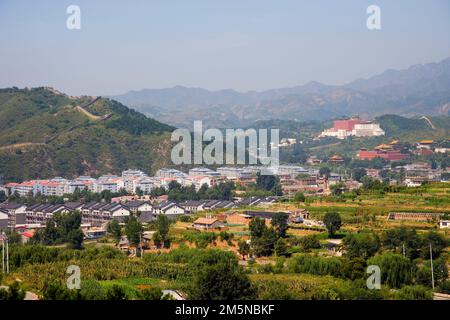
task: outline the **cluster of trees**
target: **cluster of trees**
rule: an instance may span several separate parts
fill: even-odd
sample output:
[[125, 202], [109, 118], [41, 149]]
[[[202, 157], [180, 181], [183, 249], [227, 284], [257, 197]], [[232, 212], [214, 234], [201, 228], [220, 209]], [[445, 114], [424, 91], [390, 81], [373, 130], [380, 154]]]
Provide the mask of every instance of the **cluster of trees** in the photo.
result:
[[153, 224], [153, 228], [157, 231], [153, 234], [153, 240], [156, 246], [160, 247], [161, 246], [165, 248], [169, 248], [171, 243], [169, 234], [171, 222], [167, 216], [163, 215], [158, 215], [157, 219], [156, 220]]
[[31, 239], [31, 243], [38, 243], [47, 245], [64, 244], [64, 243], [68, 244], [75, 249], [81, 249], [82, 247], [84, 235], [80, 227], [82, 218], [80, 212], [76, 211], [72, 213], [57, 214], [46, 222], [45, 228], [37, 231]]
[[415, 230], [411, 228], [402, 227], [384, 231], [380, 236], [367, 232], [356, 234], [347, 235], [343, 241], [346, 259], [361, 259], [369, 265], [377, 265], [381, 268], [382, 274], [382, 282], [392, 287], [398, 288], [404, 285], [422, 285], [427, 287], [431, 287], [431, 274], [430, 249], [433, 259], [435, 284], [438, 286], [446, 285], [448, 274], [445, 251], [448, 244], [446, 239], [437, 233], [433, 231], [418, 235]]
[[[108, 190], [105, 190], [99, 193], [94, 193], [85, 189], [80, 191], [78, 188], [71, 194], [65, 194], [62, 196], [49, 196], [43, 195], [39, 192], [34, 195], [31, 193], [26, 196], [20, 196], [17, 191], [11, 195], [7, 198], [9, 202], [20, 203], [25, 203], [29, 205], [44, 203], [55, 204], [63, 204], [66, 199], [71, 202], [86, 202], [96, 201], [98, 202], [103, 201], [110, 202], [113, 197], [117, 197], [126, 195], [130, 194], [124, 189], [120, 189], [118, 192], [114, 193]], [[2, 198], [0, 191], [0, 203]]]
[[161, 133], [174, 130], [174, 128], [168, 125], [159, 122], [153, 119], [149, 118], [142, 114], [134, 110], [130, 109], [116, 101], [112, 100], [108, 100], [109, 108], [113, 111], [115, 115], [109, 119], [106, 123], [106, 127], [124, 131], [128, 132], [133, 135], [140, 135], [156, 133]]
[[269, 175], [261, 175], [259, 172], [257, 175], [256, 184], [256, 188], [260, 190], [263, 190], [268, 191], [274, 195], [279, 196], [283, 195], [280, 182], [278, 177], [277, 176]]
[[[122, 237], [122, 235], [126, 235], [128, 240], [131, 245], [136, 246], [140, 245], [142, 241], [142, 236], [144, 229], [142, 223], [138, 220], [136, 216], [132, 215], [132, 216], [126, 218], [124, 222], [125, 222], [125, 226], [123, 230], [118, 221], [114, 220], [110, 221], [107, 226], [107, 231], [109, 235], [113, 237], [116, 243], [118, 243]], [[153, 235], [152, 239], [157, 247], [170, 248], [170, 239], [169, 234], [171, 222], [166, 215], [158, 215], [155, 221], [151, 224], [151, 228], [156, 231]]]
[[229, 181], [220, 183], [209, 188], [207, 184], [203, 184], [199, 190], [197, 191], [194, 186], [183, 186], [179, 183], [175, 181], [171, 181], [168, 186], [168, 190], [162, 187], [153, 189], [151, 192], [152, 196], [168, 195], [169, 200], [180, 202], [188, 200], [205, 200], [209, 199], [218, 200], [233, 200], [235, 187], [234, 183]]
[[81, 282], [79, 290], [68, 289], [65, 285], [57, 281], [47, 282], [43, 290], [43, 296], [44, 300], [108, 300], [115, 301], [136, 299], [143, 300], [161, 300], [163, 297], [162, 290], [156, 287], [152, 287], [139, 290], [137, 289], [130, 293], [128, 288], [126, 288], [122, 285], [118, 284], [114, 284], [106, 287], [101, 285], [98, 281], [92, 279], [88, 279]]
[[213, 249], [203, 251], [190, 265], [196, 271], [193, 276], [192, 283], [189, 289], [189, 295], [190, 299], [201, 300], [225, 300], [250, 299], [255, 296], [255, 290], [247, 275], [239, 264], [235, 255], [229, 252]]
[[19, 283], [16, 281], [7, 288], [0, 288], [0, 301], [5, 300], [24, 300], [26, 293], [22, 288], [21, 290]]
[[342, 225], [342, 221], [340, 216], [339, 213], [335, 212], [327, 212], [324, 217], [323, 221], [330, 237], [334, 237], [335, 236], [337, 231], [340, 230], [340, 229]]
[[201, 300], [224, 300], [251, 299], [255, 297], [255, 288], [248, 276], [246, 271], [239, 265], [237, 257], [233, 253], [217, 249], [191, 249], [184, 246], [166, 253], [154, 255], [146, 255], [145, 259], [149, 264], [166, 263], [176, 263], [186, 265], [186, 270], [190, 270], [190, 274], [186, 275], [185, 281], [186, 285], [185, 289], [190, 299]]
[[[287, 244], [285, 239], [288, 226], [288, 214], [280, 212], [274, 214], [272, 218], [270, 228], [266, 224], [265, 219], [259, 218], [253, 218], [249, 225], [251, 236], [251, 242], [249, 248], [243, 244], [240, 244], [240, 250], [242, 245], [243, 252], [239, 252], [244, 256], [250, 253], [256, 256], [271, 256], [274, 252], [279, 256], [285, 256], [289, 254]], [[247, 249], [250, 250], [248, 253]]]
[[283, 195], [283, 194], [279, 178], [277, 176], [269, 175], [262, 175], [258, 172], [255, 183], [252, 183], [245, 186], [240, 185], [236, 186], [242, 191], [245, 191], [245, 197], [250, 197], [254, 196], [259, 197], [275, 196], [279, 196]]

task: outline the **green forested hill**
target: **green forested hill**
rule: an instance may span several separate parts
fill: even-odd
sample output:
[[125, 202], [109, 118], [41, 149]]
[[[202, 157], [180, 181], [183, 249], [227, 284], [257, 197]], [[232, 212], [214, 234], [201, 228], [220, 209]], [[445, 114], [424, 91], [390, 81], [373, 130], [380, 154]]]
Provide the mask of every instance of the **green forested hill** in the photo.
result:
[[48, 88], [19, 89], [15, 88], [0, 89], [0, 174], [7, 180], [22, 180], [32, 178], [43, 178], [58, 175], [69, 177], [85, 174], [97, 175], [110, 172], [116, 173], [129, 167], [138, 167], [150, 172], [165, 164], [169, 158], [170, 146], [169, 133], [173, 128], [143, 115], [113, 100], [93, 97], [70, 97]]

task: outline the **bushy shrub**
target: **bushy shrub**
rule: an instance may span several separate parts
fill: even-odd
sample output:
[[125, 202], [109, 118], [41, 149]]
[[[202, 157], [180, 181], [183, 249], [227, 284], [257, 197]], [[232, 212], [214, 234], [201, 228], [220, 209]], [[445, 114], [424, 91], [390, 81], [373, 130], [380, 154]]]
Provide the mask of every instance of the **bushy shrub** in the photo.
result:
[[405, 286], [400, 289], [395, 295], [395, 299], [400, 300], [431, 300], [433, 299], [433, 295], [431, 291], [425, 287], [418, 285], [413, 285], [409, 286]]

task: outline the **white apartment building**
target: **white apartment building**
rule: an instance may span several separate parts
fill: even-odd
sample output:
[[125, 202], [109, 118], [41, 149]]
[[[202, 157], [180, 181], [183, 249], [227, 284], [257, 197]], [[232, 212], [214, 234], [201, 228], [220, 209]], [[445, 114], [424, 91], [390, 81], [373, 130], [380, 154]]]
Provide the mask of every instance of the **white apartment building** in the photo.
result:
[[310, 171], [302, 167], [298, 166], [296, 166], [281, 165], [275, 168], [274, 169], [274, 174], [279, 175], [289, 175], [294, 177], [298, 175], [299, 174], [306, 174]]
[[190, 176], [185, 179], [184, 180], [184, 184], [185, 186], [189, 186], [194, 185], [195, 189], [198, 190], [202, 187], [203, 184], [205, 184], [209, 187], [211, 187], [213, 183], [213, 179], [207, 176]]
[[353, 135], [359, 137], [381, 136], [385, 135], [385, 131], [380, 127], [380, 124], [371, 122], [367, 122], [369, 123], [363, 123], [355, 124], [354, 128], [352, 131], [351, 135]]
[[133, 192], [135, 192], [138, 187], [143, 193], [149, 193], [155, 188], [158, 186], [158, 181], [156, 178], [150, 177], [144, 177], [136, 181], [135, 186], [135, 188]]
[[145, 177], [146, 175], [143, 171], [139, 170], [130, 169], [122, 172], [122, 178], [124, 179], [136, 177]]
[[189, 176], [202, 176], [215, 177], [220, 176], [220, 173], [217, 172], [213, 170], [207, 168], [197, 167], [199, 168], [194, 168], [189, 170]]
[[221, 167], [217, 169], [217, 172], [228, 179], [249, 178], [253, 177], [253, 172], [249, 170], [243, 169], [245, 168], [229, 167]]
[[166, 168], [162, 168], [156, 172], [156, 177], [165, 178], [184, 178], [188, 175], [187, 174], [178, 170], [174, 169]]

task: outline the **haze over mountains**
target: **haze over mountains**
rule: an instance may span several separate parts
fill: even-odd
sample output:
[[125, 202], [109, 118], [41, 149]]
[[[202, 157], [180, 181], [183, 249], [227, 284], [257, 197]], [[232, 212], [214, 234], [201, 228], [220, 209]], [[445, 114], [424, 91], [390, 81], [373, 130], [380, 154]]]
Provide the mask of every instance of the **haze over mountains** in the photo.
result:
[[211, 91], [199, 88], [189, 88], [181, 86], [164, 89], [146, 89], [139, 91], [131, 91], [113, 98], [159, 121], [179, 127], [192, 127], [193, 120], [202, 120], [208, 127], [239, 127], [251, 125], [255, 120], [284, 119], [304, 121], [309, 120], [326, 120], [338, 117], [356, 115], [366, 118], [370, 118], [384, 114], [396, 114], [409, 117], [424, 115], [448, 115], [450, 111], [450, 57], [440, 62], [416, 65], [404, 70], [387, 70], [381, 74], [365, 79], [359, 79], [344, 85], [336, 86], [313, 82], [300, 86], [262, 91], [239, 92], [232, 90]]

